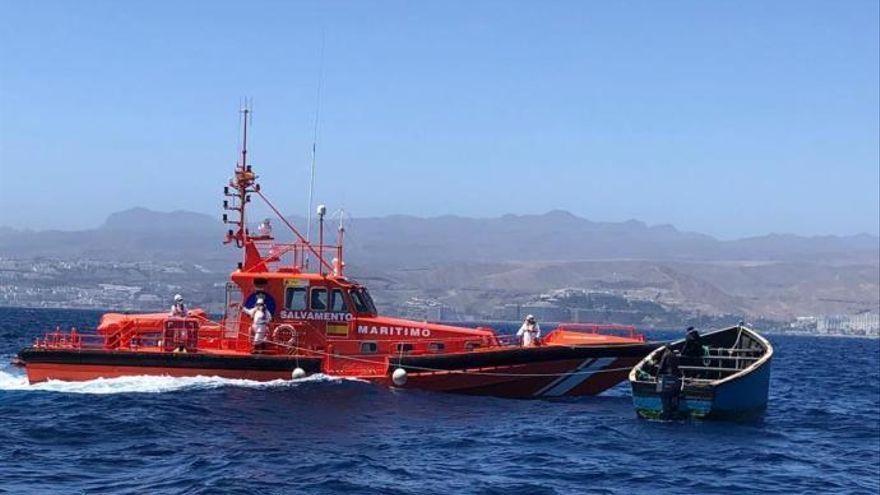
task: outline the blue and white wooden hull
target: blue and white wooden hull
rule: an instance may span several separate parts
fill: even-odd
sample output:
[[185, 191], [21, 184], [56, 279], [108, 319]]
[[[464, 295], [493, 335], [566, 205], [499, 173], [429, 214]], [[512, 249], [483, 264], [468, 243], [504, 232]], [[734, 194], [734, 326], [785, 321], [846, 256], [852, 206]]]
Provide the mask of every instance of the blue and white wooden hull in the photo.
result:
[[[686, 367], [675, 411], [664, 410], [663, 396], [658, 390], [656, 372], [652, 371], [651, 363], [656, 363], [663, 350], [659, 349], [648, 356], [632, 370], [629, 376], [635, 410], [639, 417], [651, 419], [678, 419], [682, 418], [733, 419], [755, 417], [767, 408], [773, 348], [767, 340], [752, 330], [745, 327], [732, 327], [702, 336], [710, 345], [729, 352], [728, 356], [706, 357], [701, 362], [709, 372], [721, 375], [716, 379], [703, 379], [695, 378], [700, 372], [700, 366]], [[680, 350], [684, 341], [677, 341], [670, 345], [671, 350]], [[722, 367], [719, 363], [735, 368], [729, 372], [721, 371]], [[747, 358], [736, 359], [729, 356], [740, 356], [747, 353], [751, 356]], [[731, 344], [741, 348], [735, 351]]]

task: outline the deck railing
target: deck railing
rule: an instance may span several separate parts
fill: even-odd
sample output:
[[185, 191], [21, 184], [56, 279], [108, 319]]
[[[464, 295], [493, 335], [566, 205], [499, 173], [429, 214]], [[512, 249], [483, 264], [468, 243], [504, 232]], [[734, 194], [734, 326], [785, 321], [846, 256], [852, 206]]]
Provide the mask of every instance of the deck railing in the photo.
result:
[[637, 331], [636, 327], [631, 325], [609, 324], [581, 323], [562, 323], [556, 328], [563, 330], [584, 333], [607, 335], [616, 335], [644, 342], [646, 337]]
[[332, 266], [331, 262], [332, 258], [342, 259], [342, 247], [338, 245], [313, 243], [308, 245], [302, 242], [277, 242], [272, 239], [255, 239], [254, 244], [258, 249], [264, 262], [269, 263], [279, 263], [283, 266], [293, 267], [300, 270], [306, 268], [306, 260], [311, 257], [314, 269], [321, 263], [315, 258], [315, 254], [319, 254], [328, 266]]
[[[756, 348], [712, 348], [706, 347], [702, 356], [679, 356], [684, 364], [678, 366], [682, 379], [688, 382], [708, 382], [715, 381], [744, 370], [763, 357], [763, 350]], [[646, 379], [650, 381], [657, 381], [656, 373], [644, 373], [648, 370], [639, 369], [641, 379]], [[655, 370], [659, 363], [651, 362], [650, 364]]]
[[[127, 321], [114, 331], [105, 334], [81, 333], [74, 328], [67, 332], [57, 329], [36, 340], [33, 345], [38, 348], [69, 349], [168, 350], [165, 345], [166, 331], [170, 323], [181, 323], [190, 331], [197, 331], [197, 346], [187, 346], [187, 351], [206, 350], [231, 350], [239, 352], [255, 352], [251, 325], [237, 315], [217, 322], [200, 318], [168, 318], [155, 321], [155, 326], [145, 326], [144, 322]], [[269, 325], [264, 347], [256, 352], [270, 354], [311, 354], [344, 350], [345, 354], [387, 354], [396, 355], [441, 354], [472, 351], [478, 349], [511, 348], [519, 346], [522, 340], [516, 334], [502, 334], [428, 338], [378, 338], [344, 339], [328, 337], [318, 332], [309, 332], [309, 348], [304, 347], [302, 328], [286, 322], [274, 322]], [[637, 340], [644, 340], [644, 336], [636, 332], [635, 327], [621, 325], [577, 324], [560, 324], [557, 329], [586, 333], [618, 333]], [[287, 326], [292, 329], [291, 338], [279, 338], [276, 329]], [[360, 344], [374, 342], [377, 347], [371, 352]], [[194, 324], [195, 328], [189, 328], [188, 323]]]

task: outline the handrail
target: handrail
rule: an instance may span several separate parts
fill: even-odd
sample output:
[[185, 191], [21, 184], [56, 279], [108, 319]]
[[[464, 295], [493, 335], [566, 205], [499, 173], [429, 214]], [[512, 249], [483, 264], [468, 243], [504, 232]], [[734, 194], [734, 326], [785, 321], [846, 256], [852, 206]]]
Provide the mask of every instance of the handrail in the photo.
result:
[[692, 370], [715, 371], [739, 371], [742, 369], [738, 368], [712, 367], [708, 366], [679, 366], [678, 368], [682, 370]]
[[[140, 348], [166, 350], [162, 344], [167, 326], [171, 321], [192, 322], [199, 326], [198, 341], [196, 349], [210, 350], [233, 349], [240, 352], [255, 352], [251, 327], [242, 314], [230, 315], [217, 321], [202, 316], [168, 317], [141, 319], [135, 316], [121, 321], [118, 325], [107, 328], [104, 332], [84, 334], [62, 332], [58, 329], [35, 341], [35, 346], [45, 348], [97, 348], [124, 350]], [[518, 347], [519, 339], [515, 334], [497, 334], [488, 331], [485, 335], [466, 335], [436, 336], [429, 338], [416, 338], [404, 336], [377, 335], [375, 339], [365, 336], [358, 338], [337, 338], [303, 328], [303, 322], [274, 321], [269, 323], [265, 343], [276, 347], [266, 349], [266, 353], [278, 353], [292, 341], [274, 338], [277, 328], [288, 325], [294, 328], [297, 353], [314, 353], [323, 348], [335, 347], [334, 352], [341, 351], [345, 354], [374, 354], [360, 351], [360, 347], [352, 348], [351, 344], [374, 341], [383, 349], [375, 354], [440, 354], [457, 353], [478, 348], [485, 349], [511, 348]], [[567, 329], [578, 328], [600, 329], [605, 328], [618, 328], [630, 330], [629, 326], [615, 325], [587, 325], [569, 324]], [[566, 329], [566, 325], [560, 325], [557, 329]]]
[[366, 338], [360, 339], [329, 339], [325, 337], [326, 342], [332, 344], [345, 344], [367, 342], [376, 342], [398, 344], [429, 345], [435, 343], [442, 343], [446, 344], [453, 343], [474, 343], [486, 347], [509, 347], [518, 345], [516, 336], [506, 335], [499, 336], [497, 335], [476, 335], [468, 337], [436, 337], [417, 339], [397, 339], [393, 338], [375, 339]]
[[739, 352], [748, 353], [759, 352], [763, 352], [763, 350], [759, 348], [746, 349], [740, 348], [707, 348], [708, 351], [726, 352], [730, 353]]
[[584, 333], [603, 335], [608, 335], [601, 332], [606, 331], [617, 331], [626, 332], [626, 337], [643, 341], [645, 340], [645, 336], [637, 331], [639, 330], [633, 325], [612, 324], [594, 323], [562, 323], [557, 326], [556, 330], [563, 330]]
[[701, 356], [682, 356], [682, 358], [704, 359], [711, 360], [734, 360], [739, 361], [754, 360], [758, 360], [762, 357], [738, 356], [709, 355], [703, 355]]

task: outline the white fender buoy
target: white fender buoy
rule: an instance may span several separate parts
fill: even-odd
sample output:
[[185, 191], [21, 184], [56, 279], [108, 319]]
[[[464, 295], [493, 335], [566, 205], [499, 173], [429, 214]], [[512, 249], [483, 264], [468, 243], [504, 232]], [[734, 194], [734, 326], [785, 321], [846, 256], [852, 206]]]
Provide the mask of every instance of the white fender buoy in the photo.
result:
[[294, 380], [302, 378], [306, 376], [306, 374], [305, 370], [299, 367], [298, 367], [293, 370], [291, 375]]
[[401, 368], [394, 369], [392, 376], [392, 382], [397, 386], [402, 386], [406, 383], [407, 379], [407, 373], [405, 369]]

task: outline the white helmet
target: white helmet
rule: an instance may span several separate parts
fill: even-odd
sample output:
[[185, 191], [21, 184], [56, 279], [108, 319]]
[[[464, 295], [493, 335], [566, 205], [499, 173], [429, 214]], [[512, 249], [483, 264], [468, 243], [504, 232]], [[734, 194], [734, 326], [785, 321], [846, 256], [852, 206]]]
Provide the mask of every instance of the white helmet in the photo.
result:
[[256, 304], [259, 305], [264, 305], [265, 303], [264, 298], [262, 297], [258, 297], [256, 300]]
[[526, 321], [532, 322], [535, 321], [535, 316], [530, 314], [526, 316]]
[[174, 301], [177, 302], [182, 302], [183, 300], [183, 296], [180, 294], [176, 294], [174, 297]]

